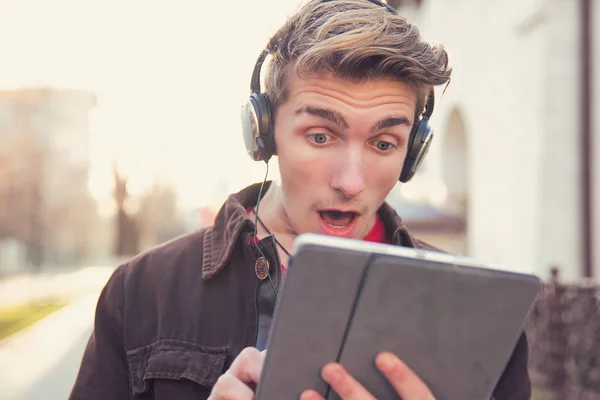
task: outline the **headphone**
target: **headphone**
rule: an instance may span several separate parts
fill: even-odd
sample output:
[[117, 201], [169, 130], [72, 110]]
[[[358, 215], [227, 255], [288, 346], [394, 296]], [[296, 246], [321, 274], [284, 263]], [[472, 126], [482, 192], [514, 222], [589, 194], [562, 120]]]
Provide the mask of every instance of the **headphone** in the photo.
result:
[[[268, 162], [276, 152], [276, 148], [273, 133], [273, 111], [268, 97], [260, 90], [260, 76], [261, 68], [270, 51], [264, 49], [256, 61], [250, 84], [251, 96], [241, 109], [242, 132], [247, 153], [253, 160]], [[415, 174], [428, 152], [433, 136], [433, 131], [428, 123], [434, 108], [434, 92], [432, 87], [429, 92], [427, 100], [423, 111], [413, 125], [409, 138], [406, 156], [400, 176], [399, 181], [408, 182]], [[378, 0], [366, 0], [372, 3], [386, 8], [392, 13], [397, 14], [396, 10], [389, 5]], [[326, 2], [331, 0], [322, 0]]]

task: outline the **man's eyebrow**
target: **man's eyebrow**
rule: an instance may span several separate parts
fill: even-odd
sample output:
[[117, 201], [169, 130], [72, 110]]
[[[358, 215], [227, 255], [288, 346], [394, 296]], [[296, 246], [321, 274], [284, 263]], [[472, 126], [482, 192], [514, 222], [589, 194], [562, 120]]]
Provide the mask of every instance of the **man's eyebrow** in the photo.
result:
[[[342, 128], [347, 129], [349, 126], [346, 120], [339, 112], [329, 109], [310, 106], [301, 106], [295, 110], [295, 115], [306, 113], [329, 121], [337, 125]], [[408, 127], [412, 126], [411, 121], [405, 117], [387, 117], [377, 122], [371, 129], [371, 132], [374, 133], [382, 129], [383, 129], [399, 125], [404, 125]]]
[[383, 129], [399, 125], [405, 125], [411, 128], [412, 124], [408, 119], [404, 117], [388, 117], [383, 119], [378, 122], [371, 128], [371, 132], [374, 133], [382, 129]]
[[339, 112], [329, 109], [322, 108], [309, 106], [301, 106], [295, 110], [295, 115], [306, 113], [320, 118], [325, 119], [337, 125], [342, 128], [347, 129], [349, 126], [347, 122], [343, 116]]

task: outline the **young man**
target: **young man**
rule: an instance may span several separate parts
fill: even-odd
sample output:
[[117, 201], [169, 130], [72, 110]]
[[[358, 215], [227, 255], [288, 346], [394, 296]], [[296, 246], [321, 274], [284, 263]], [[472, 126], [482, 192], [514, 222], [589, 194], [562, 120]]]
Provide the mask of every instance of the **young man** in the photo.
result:
[[[214, 226], [177, 239], [139, 255], [116, 270], [102, 292], [97, 306], [95, 328], [88, 344], [71, 399], [253, 399], [253, 388], [260, 376], [265, 344], [278, 289], [288, 262], [288, 250], [299, 233], [314, 232], [420, 248], [433, 249], [412, 236], [384, 200], [398, 181], [409, 181], [424, 156], [431, 136], [426, 122], [433, 109], [433, 86], [445, 84], [451, 76], [445, 49], [422, 42], [417, 29], [391, 9], [375, 0], [314, 0], [303, 6], [274, 36], [259, 60], [251, 84], [253, 94], [243, 111], [244, 135], [249, 154], [256, 160], [268, 161], [273, 154], [278, 156], [282, 184], [253, 185], [229, 197], [216, 218]], [[495, 399], [530, 399], [530, 386], [527, 370], [527, 343], [523, 334], [495, 390]], [[377, 357], [376, 364], [405, 400], [434, 398], [430, 391], [414, 373], [393, 354], [383, 353]], [[338, 365], [332, 362], [324, 367], [321, 375], [343, 399], [369, 399], [373, 397]], [[265, 93], [260, 92], [260, 67], [267, 52], [272, 58], [267, 70]], [[320, 399], [316, 393], [306, 390], [302, 399]]]

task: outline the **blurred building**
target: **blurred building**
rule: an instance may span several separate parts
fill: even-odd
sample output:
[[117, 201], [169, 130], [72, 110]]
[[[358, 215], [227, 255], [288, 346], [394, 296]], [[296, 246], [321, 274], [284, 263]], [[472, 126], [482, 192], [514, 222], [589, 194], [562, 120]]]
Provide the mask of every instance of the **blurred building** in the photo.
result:
[[[582, 119], [582, 87], [590, 87], [592, 102], [591, 116], [600, 115], [600, 80], [598, 74], [584, 83], [582, 40], [582, 1], [534, 0], [508, 0], [500, 2], [488, 0], [455, 0], [393, 1], [389, 2], [420, 27], [421, 32], [427, 39], [443, 43], [449, 51], [454, 72], [452, 80], [445, 93], [438, 91], [433, 123], [436, 134], [433, 147], [419, 176], [402, 189], [418, 201], [442, 206], [443, 210], [459, 211], [466, 217], [464, 251], [470, 255], [500, 262], [512, 269], [536, 273], [545, 278], [551, 266], [558, 266], [566, 280], [577, 280], [585, 273], [585, 226], [582, 212], [585, 186], [582, 162], [581, 133], [586, 124]], [[597, 72], [600, 60], [600, 3], [589, 0], [595, 5], [591, 20], [591, 72]], [[594, 161], [600, 154], [600, 121], [595, 117], [588, 134], [593, 138], [591, 176], [600, 181], [600, 163]], [[592, 201], [592, 215], [587, 215], [594, 233], [591, 249], [600, 248], [600, 201]], [[600, 273], [600, 252], [591, 266], [597, 277]], [[592, 196], [599, 200], [598, 185], [594, 183]]]
[[45, 264], [67, 264], [75, 262], [86, 256], [89, 250], [90, 224], [96, 214], [95, 203], [88, 192], [89, 144], [89, 110], [96, 105], [95, 94], [85, 91], [44, 88], [28, 88], [0, 91], [0, 272]]

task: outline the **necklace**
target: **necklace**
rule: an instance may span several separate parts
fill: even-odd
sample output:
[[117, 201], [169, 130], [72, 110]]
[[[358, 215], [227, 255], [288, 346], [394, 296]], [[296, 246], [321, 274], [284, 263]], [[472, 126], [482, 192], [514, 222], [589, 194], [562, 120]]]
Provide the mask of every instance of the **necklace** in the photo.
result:
[[277, 239], [271, 232], [263, 222], [256, 212], [255, 208], [252, 209], [255, 214], [257, 218], [257, 219], [263, 228], [269, 235], [273, 235], [274, 238], [276, 243], [281, 249], [289, 258], [290, 254], [286, 249]]

